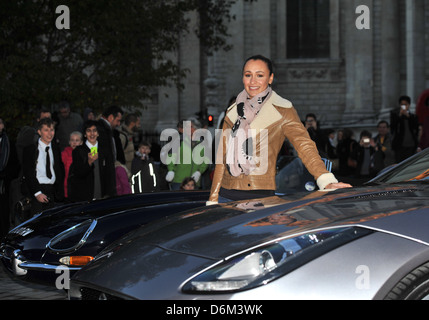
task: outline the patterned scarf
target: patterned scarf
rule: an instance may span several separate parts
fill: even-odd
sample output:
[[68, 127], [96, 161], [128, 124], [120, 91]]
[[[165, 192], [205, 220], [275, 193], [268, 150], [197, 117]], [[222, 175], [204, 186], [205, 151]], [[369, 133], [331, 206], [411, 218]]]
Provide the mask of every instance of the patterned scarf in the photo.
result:
[[265, 91], [250, 99], [246, 91], [241, 92], [236, 99], [238, 118], [232, 129], [231, 136], [228, 143], [226, 158], [226, 162], [229, 173], [236, 178], [242, 174], [248, 175], [257, 167], [254, 159], [253, 140], [252, 133], [250, 129], [250, 125], [259, 113], [265, 102], [268, 100], [272, 93], [272, 88], [268, 87]]

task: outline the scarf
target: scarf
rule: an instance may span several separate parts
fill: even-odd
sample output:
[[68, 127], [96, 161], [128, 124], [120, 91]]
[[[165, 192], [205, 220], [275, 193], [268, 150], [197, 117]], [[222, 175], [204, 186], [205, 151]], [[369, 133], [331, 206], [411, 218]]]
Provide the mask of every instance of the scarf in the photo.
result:
[[248, 175], [256, 168], [256, 164], [253, 145], [254, 141], [250, 127], [251, 124], [260, 111], [264, 104], [272, 94], [272, 88], [268, 87], [266, 90], [250, 99], [246, 91], [241, 92], [236, 99], [238, 118], [233, 127], [231, 132], [231, 136], [228, 142], [226, 158], [226, 162], [229, 173], [236, 178], [242, 174]]

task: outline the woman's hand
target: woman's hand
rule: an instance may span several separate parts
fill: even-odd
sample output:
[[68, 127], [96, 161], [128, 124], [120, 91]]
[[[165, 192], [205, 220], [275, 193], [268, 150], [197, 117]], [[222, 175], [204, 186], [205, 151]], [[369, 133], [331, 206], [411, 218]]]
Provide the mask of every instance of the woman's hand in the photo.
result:
[[340, 182], [338, 183], [332, 183], [326, 186], [325, 189], [325, 190], [338, 189], [348, 188], [352, 188], [352, 185]]

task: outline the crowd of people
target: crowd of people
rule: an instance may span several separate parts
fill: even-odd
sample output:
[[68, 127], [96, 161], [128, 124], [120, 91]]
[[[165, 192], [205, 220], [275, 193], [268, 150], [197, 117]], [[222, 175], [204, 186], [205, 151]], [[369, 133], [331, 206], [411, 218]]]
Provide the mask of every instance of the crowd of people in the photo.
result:
[[[182, 160], [165, 166], [151, 156], [152, 146], [150, 142], [134, 140], [135, 134], [140, 128], [140, 117], [136, 114], [125, 114], [121, 108], [114, 106], [108, 108], [98, 115], [89, 109], [85, 109], [82, 115], [71, 111], [68, 103], [61, 103], [55, 116], [49, 110], [39, 110], [33, 126], [26, 126], [21, 129], [14, 144], [8, 138], [3, 121], [0, 118], [0, 183], [1, 207], [9, 210], [2, 209], [1, 220], [2, 234], [8, 231], [9, 219], [8, 212], [13, 212], [14, 203], [20, 201], [16, 194], [27, 198], [30, 205], [29, 216], [58, 204], [66, 202], [88, 201], [122, 194], [155, 192], [165, 190], [179, 190], [210, 189], [215, 166], [205, 163], [197, 164], [192, 161], [186, 165]], [[366, 181], [388, 166], [397, 163], [427, 147], [422, 138], [423, 127], [417, 116], [410, 112], [411, 98], [404, 96], [399, 99], [399, 107], [391, 112], [390, 122], [383, 120], [377, 124], [377, 134], [373, 136], [369, 131], [363, 130], [356, 139], [353, 131], [347, 128], [322, 130], [315, 114], [307, 114], [303, 122], [321, 157], [333, 161], [333, 172], [343, 179], [351, 178], [355, 181]], [[181, 120], [177, 128], [181, 136], [179, 155], [186, 154], [184, 148], [194, 148], [198, 143], [184, 135]], [[191, 134], [202, 125], [192, 118], [191, 123]]]
[[[116, 106], [111, 106], [98, 115], [93, 110], [85, 109], [82, 115], [71, 111], [69, 104], [61, 102], [57, 112], [53, 114], [48, 110], [42, 109], [38, 111], [33, 124], [21, 128], [14, 142], [9, 139], [2, 119], [0, 119], [0, 156], [1, 236], [6, 233], [10, 225], [14, 225], [14, 216], [17, 210], [22, 211], [23, 219], [28, 218], [37, 213], [62, 203], [88, 201], [119, 195], [153, 192], [172, 189], [193, 190], [200, 187], [201, 176], [207, 168], [199, 166], [185, 168], [174, 166], [168, 168], [151, 157], [151, 143], [147, 141], [136, 141], [136, 133], [140, 128], [140, 118], [138, 114], [125, 114], [122, 109]], [[178, 184], [177, 189], [172, 180], [166, 178], [173, 173]]]
[[386, 120], [379, 121], [376, 128], [374, 128], [375, 134], [373, 134], [368, 130], [364, 130], [359, 133], [359, 136], [355, 136], [353, 130], [347, 128], [335, 130], [331, 129], [323, 130], [319, 128], [317, 117], [313, 114], [308, 114], [305, 119], [304, 123], [308, 130], [311, 138], [314, 140], [321, 156], [330, 160], [333, 162], [333, 170], [338, 176], [342, 177], [351, 178], [353, 182], [358, 183], [367, 181], [371, 178], [376, 176], [381, 170], [394, 164], [398, 163], [428, 147], [427, 141], [423, 138], [424, 127], [422, 118], [420, 122], [418, 116], [410, 111], [411, 101], [410, 97], [406, 96], [401, 96], [398, 101], [398, 107], [393, 109], [390, 113], [390, 122]]

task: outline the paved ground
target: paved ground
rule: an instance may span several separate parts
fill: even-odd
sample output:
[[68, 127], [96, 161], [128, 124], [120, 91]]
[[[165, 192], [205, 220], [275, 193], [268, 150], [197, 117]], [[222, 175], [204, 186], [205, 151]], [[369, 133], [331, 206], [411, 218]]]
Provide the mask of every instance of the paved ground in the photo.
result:
[[47, 287], [42, 285], [34, 284], [17, 279], [6, 273], [3, 266], [0, 265], [0, 300], [64, 300], [67, 298], [66, 293], [62, 290], [58, 290], [55, 288]]

